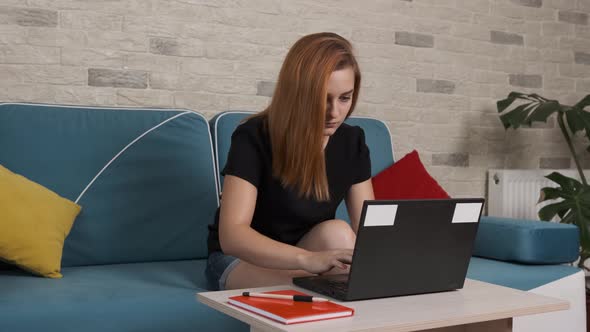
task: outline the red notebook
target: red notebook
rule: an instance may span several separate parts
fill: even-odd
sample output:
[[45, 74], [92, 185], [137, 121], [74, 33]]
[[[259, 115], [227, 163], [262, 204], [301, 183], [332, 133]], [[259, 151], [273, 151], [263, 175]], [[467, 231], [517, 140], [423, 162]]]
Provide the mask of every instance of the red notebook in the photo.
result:
[[[237, 296], [229, 297], [229, 303], [251, 312], [255, 313], [284, 324], [291, 324], [322, 320], [352, 316], [354, 312], [354, 309], [328, 301], [329, 302], [304, 302], [280, 299], [274, 299], [255, 297]], [[297, 295], [309, 295], [293, 290], [282, 290], [278, 291], [266, 292], [272, 294]]]

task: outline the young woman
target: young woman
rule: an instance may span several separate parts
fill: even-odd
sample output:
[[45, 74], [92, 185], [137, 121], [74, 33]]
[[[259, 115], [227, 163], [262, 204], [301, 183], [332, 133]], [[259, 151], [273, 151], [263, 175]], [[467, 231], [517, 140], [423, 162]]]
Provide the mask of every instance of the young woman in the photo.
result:
[[[233, 135], [227, 163], [222, 172], [224, 176], [223, 197], [208, 239], [209, 254], [206, 275], [212, 289], [228, 289], [289, 284], [293, 277], [327, 273], [346, 273], [351, 260], [363, 201], [374, 198], [370, 177], [371, 169], [369, 154], [362, 129], [344, 124], [344, 120], [353, 112], [359, 93], [361, 75], [350, 42], [335, 33], [319, 33], [303, 37], [292, 46], [282, 66], [270, 106], [238, 126]], [[335, 218], [336, 207], [344, 198], [352, 225]]]

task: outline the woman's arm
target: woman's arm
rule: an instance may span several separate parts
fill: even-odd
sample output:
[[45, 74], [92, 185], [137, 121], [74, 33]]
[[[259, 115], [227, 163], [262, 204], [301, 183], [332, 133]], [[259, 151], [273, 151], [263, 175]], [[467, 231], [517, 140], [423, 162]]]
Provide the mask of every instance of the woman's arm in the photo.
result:
[[219, 236], [220, 244], [224, 253], [237, 257], [249, 263], [265, 268], [291, 270], [302, 269], [312, 273], [320, 273], [330, 270], [333, 266], [346, 267], [342, 262], [350, 263], [352, 256], [352, 250], [337, 250], [322, 252], [311, 252], [301, 248], [276, 241], [252, 229], [250, 225], [252, 220], [256, 204], [257, 190], [251, 183], [236, 176], [227, 175], [224, 179], [224, 184], [219, 223]]
[[374, 194], [371, 179], [369, 178], [368, 180], [353, 185], [349, 190], [346, 196], [345, 200], [349, 217], [351, 222], [352, 227], [354, 232], [357, 233], [359, 226], [363, 203], [366, 200], [374, 200]]

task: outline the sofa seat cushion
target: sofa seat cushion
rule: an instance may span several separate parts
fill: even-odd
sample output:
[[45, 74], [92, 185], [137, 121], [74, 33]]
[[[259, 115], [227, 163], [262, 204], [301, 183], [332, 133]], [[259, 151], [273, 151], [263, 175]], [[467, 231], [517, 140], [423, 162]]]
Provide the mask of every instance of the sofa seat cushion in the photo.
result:
[[225, 331], [248, 331], [247, 325], [226, 316], [196, 301], [196, 293], [205, 290], [206, 282], [204, 275], [206, 260], [195, 260], [78, 267], [63, 268], [63, 279], [49, 279], [34, 277], [19, 271], [0, 271], [0, 319], [2, 330], [13, 331]]
[[486, 216], [481, 218], [474, 248], [474, 255], [481, 257], [527, 264], [557, 264], [573, 262], [579, 257], [579, 234], [577, 226], [573, 225], [539, 221]]
[[566, 265], [524, 265], [482, 258], [472, 257], [467, 274], [467, 278], [473, 279], [511, 288], [527, 291], [544, 285], [579, 272], [581, 269]]

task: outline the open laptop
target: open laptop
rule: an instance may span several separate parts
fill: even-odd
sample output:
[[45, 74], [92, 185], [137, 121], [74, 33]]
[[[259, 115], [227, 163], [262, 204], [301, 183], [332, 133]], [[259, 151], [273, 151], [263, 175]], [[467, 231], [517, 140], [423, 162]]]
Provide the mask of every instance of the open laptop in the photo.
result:
[[377, 200], [364, 202], [351, 266], [349, 274], [312, 276], [293, 278], [293, 284], [340, 300], [347, 301], [445, 291], [459, 289], [463, 287], [484, 202], [484, 198], [465, 198], [459, 199], [414, 200]]

